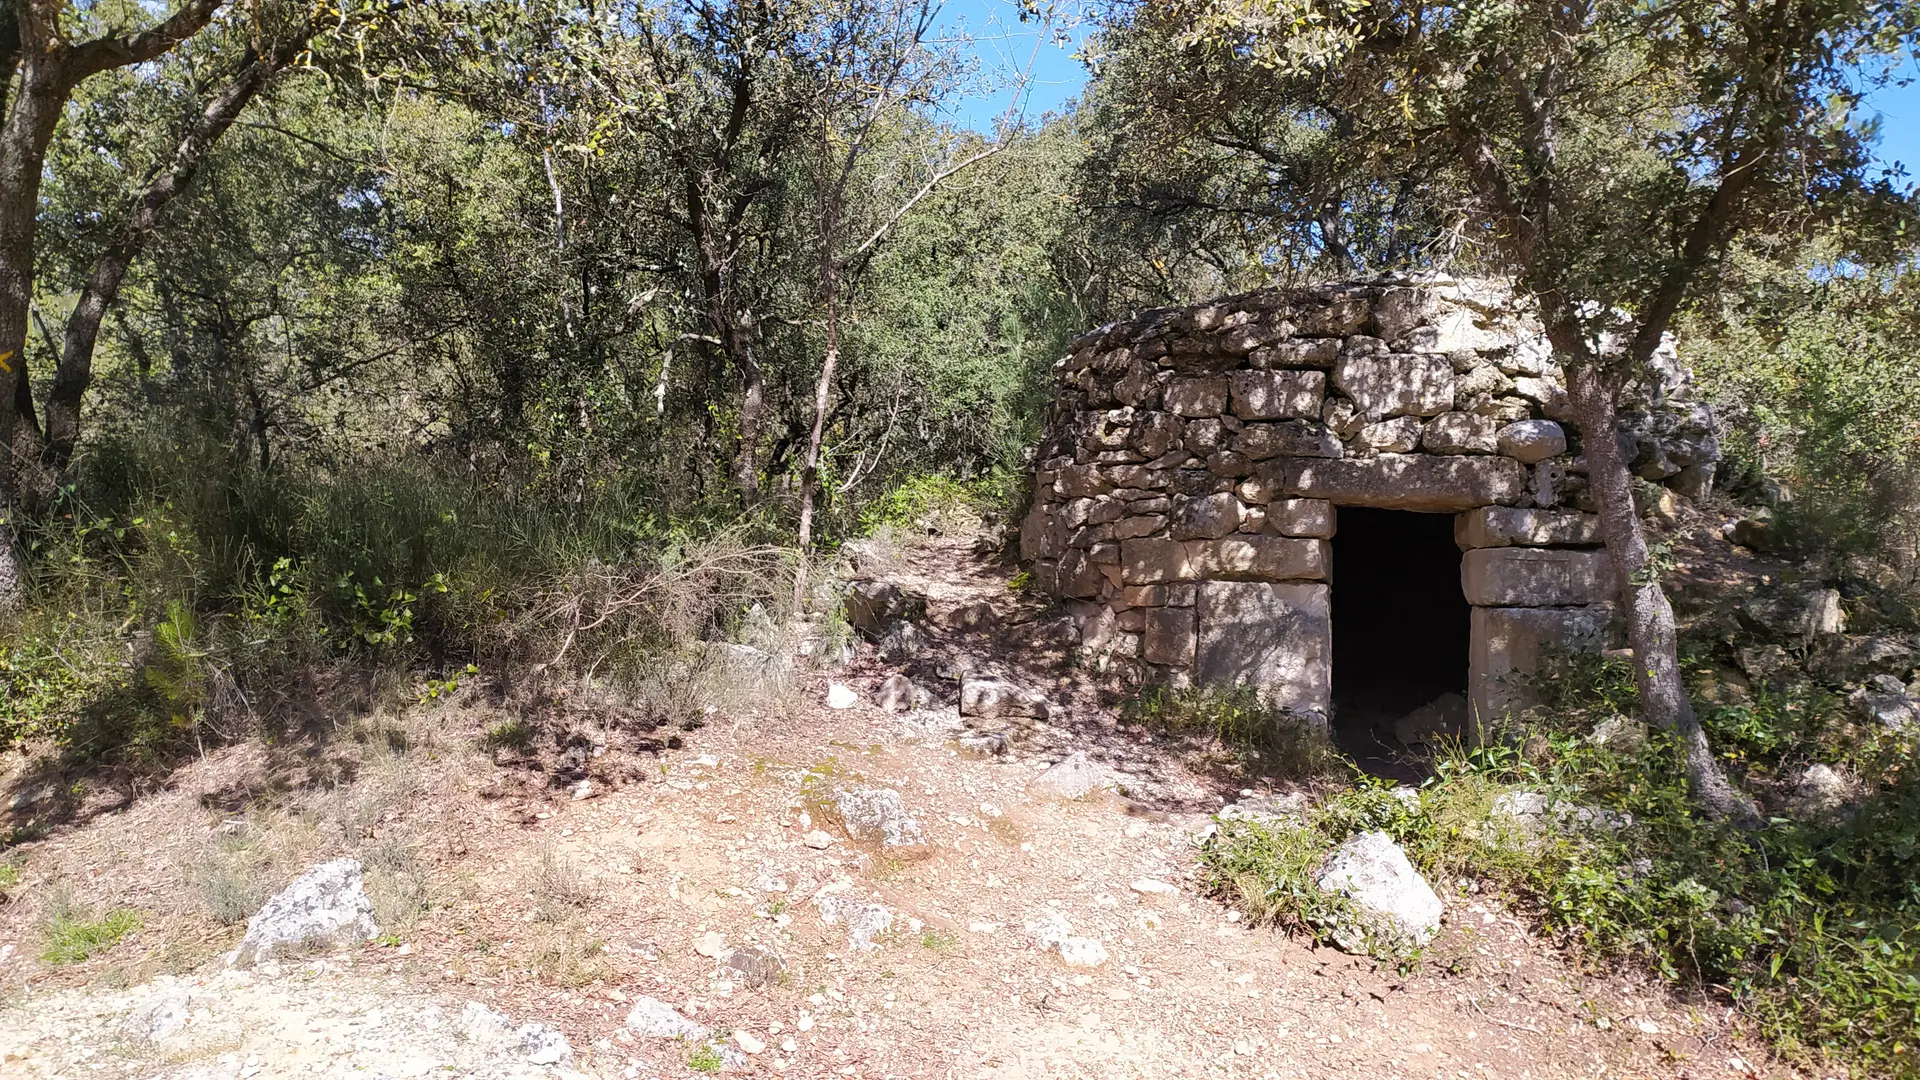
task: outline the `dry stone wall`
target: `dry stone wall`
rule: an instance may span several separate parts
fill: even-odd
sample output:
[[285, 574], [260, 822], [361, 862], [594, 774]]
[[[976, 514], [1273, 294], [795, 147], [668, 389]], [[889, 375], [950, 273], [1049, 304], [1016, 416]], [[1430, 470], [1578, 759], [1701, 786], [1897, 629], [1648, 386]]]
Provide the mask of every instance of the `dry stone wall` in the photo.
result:
[[[1465, 596], [1471, 604], [1473, 705], [1486, 717], [1509, 704], [1503, 676], [1534, 664], [1547, 647], [1591, 645], [1606, 637], [1614, 584], [1587, 489], [1579, 436], [1570, 423], [1563, 381], [1540, 328], [1499, 287], [1476, 281], [1404, 280], [1256, 292], [1189, 308], [1155, 311], [1081, 335], [1054, 368], [1054, 397], [1036, 457], [1034, 499], [1021, 528], [1021, 551], [1039, 586], [1069, 602], [1091, 656], [1140, 680], [1253, 685], [1284, 709], [1325, 719], [1330, 709], [1332, 547], [1342, 505], [1455, 514]], [[1692, 401], [1670, 345], [1659, 358], [1666, 377], [1637, 391], [1621, 439], [1639, 475], [1695, 497], [1707, 490], [1718, 453], [1709, 412]]]

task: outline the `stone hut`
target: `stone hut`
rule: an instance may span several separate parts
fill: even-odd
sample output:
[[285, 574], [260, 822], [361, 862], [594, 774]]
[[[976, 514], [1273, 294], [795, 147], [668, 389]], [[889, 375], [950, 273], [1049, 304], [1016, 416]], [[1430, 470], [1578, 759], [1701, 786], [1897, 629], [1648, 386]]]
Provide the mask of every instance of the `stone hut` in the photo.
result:
[[[1021, 529], [1021, 552], [1039, 586], [1068, 602], [1090, 659], [1145, 682], [1252, 685], [1280, 709], [1343, 729], [1386, 730], [1425, 709], [1429, 726], [1465, 727], [1469, 715], [1489, 720], [1516, 703], [1510, 673], [1532, 667], [1546, 647], [1597, 648], [1610, 638], [1615, 584], [1586, 485], [1579, 433], [1571, 425], [1561, 376], [1539, 327], [1502, 288], [1480, 281], [1409, 279], [1261, 291], [1182, 309], [1157, 310], [1080, 335], [1054, 369], [1054, 397], [1036, 460], [1034, 500]], [[1687, 497], [1705, 493], [1718, 455], [1710, 413], [1692, 399], [1669, 342], [1657, 385], [1636, 388], [1623, 434], [1636, 472]]]

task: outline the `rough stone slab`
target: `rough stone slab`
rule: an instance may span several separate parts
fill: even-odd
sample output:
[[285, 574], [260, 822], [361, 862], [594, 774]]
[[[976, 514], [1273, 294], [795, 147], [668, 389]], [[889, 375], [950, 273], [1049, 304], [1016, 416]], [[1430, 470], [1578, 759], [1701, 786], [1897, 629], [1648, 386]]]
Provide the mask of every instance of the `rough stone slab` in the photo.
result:
[[1462, 582], [1468, 603], [1478, 606], [1513, 607], [1556, 607], [1606, 603], [1616, 592], [1612, 565], [1606, 552], [1509, 547], [1471, 549], [1463, 557]]
[[1229, 381], [1223, 377], [1174, 378], [1167, 386], [1164, 399], [1166, 409], [1180, 416], [1193, 418], [1216, 417], [1226, 411], [1229, 397]]
[[1318, 420], [1324, 402], [1326, 375], [1318, 371], [1246, 370], [1231, 374], [1232, 407], [1236, 416], [1248, 420], [1303, 419]]
[[1416, 417], [1398, 417], [1391, 420], [1365, 425], [1355, 438], [1363, 448], [1386, 453], [1409, 453], [1419, 445], [1423, 427]]
[[1460, 411], [1450, 411], [1439, 415], [1427, 422], [1422, 434], [1421, 446], [1426, 452], [1437, 454], [1491, 454], [1498, 450], [1497, 434], [1499, 425], [1491, 418]]
[[1226, 536], [1239, 528], [1244, 516], [1244, 507], [1230, 491], [1188, 500], [1173, 517], [1170, 534], [1176, 540], [1211, 539]]
[[1340, 341], [1332, 339], [1305, 339], [1279, 342], [1251, 353], [1248, 361], [1256, 368], [1279, 368], [1296, 367], [1329, 368], [1335, 363], [1339, 353]]
[[1346, 353], [1336, 363], [1333, 370], [1333, 384], [1354, 401], [1362, 414], [1375, 421], [1401, 415], [1431, 416], [1451, 410], [1454, 396], [1454, 374], [1451, 364], [1444, 356], [1427, 354], [1392, 354], [1365, 356]]
[[1144, 635], [1143, 658], [1150, 663], [1190, 668], [1194, 661], [1196, 645], [1196, 622], [1193, 608], [1154, 607], [1139, 609], [1144, 617]]
[[1344, 454], [1341, 445], [1323, 425], [1315, 421], [1288, 420], [1270, 422], [1248, 423], [1232, 440], [1232, 450], [1256, 461], [1280, 456], [1324, 458], [1339, 458]]
[[1267, 503], [1267, 529], [1284, 536], [1320, 539], [1330, 539], [1335, 535], [1337, 522], [1334, 505], [1326, 500], [1314, 499], [1277, 499]]
[[1455, 542], [1463, 549], [1515, 546], [1594, 545], [1602, 542], [1599, 516], [1572, 511], [1489, 506], [1459, 514], [1455, 522]]
[[1195, 580], [1195, 576], [1189, 560], [1186, 546], [1182, 542], [1159, 538], [1136, 538], [1123, 541], [1121, 545], [1122, 581], [1128, 585], [1147, 585]]
[[1336, 504], [1432, 512], [1457, 512], [1492, 504], [1515, 504], [1529, 497], [1529, 471], [1517, 461], [1500, 457], [1447, 457], [1428, 455], [1382, 455], [1367, 460], [1299, 460], [1289, 465], [1286, 490], [1289, 495], [1328, 500]]
[[1514, 677], [1535, 671], [1549, 650], [1595, 653], [1606, 647], [1612, 634], [1613, 610], [1608, 604], [1583, 607], [1534, 608], [1512, 607], [1474, 607], [1470, 615], [1469, 692], [1476, 724], [1482, 727], [1512, 711], [1535, 703], [1525, 680]]
[[1195, 680], [1202, 685], [1248, 685], [1274, 706], [1296, 714], [1324, 719], [1329, 715], [1331, 642], [1330, 589], [1327, 584], [1208, 581], [1197, 586], [1198, 641]]
[[1331, 563], [1330, 546], [1326, 541], [1262, 535], [1237, 535], [1212, 540], [1192, 542], [1188, 546], [1189, 562], [1197, 578], [1247, 581], [1327, 580]]

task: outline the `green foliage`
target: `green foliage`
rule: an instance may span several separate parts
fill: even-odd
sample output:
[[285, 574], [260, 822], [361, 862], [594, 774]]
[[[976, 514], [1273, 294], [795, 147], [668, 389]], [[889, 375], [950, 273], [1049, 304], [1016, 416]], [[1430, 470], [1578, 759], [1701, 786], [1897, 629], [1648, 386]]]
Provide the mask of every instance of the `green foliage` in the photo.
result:
[[712, 1074], [720, 1072], [724, 1065], [724, 1058], [714, 1044], [708, 1043], [700, 1046], [690, 1053], [687, 1063], [688, 1067], [696, 1072]]
[[1272, 707], [1252, 687], [1175, 688], [1152, 684], [1122, 706], [1122, 720], [1176, 738], [1200, 737], [1216, 740], [1226, 747], [1257, 756], [1268, 771], [1292, 777], [1308, 777], [1336, 770], [1341, 760], [1326, 739], [1322, 723], [1315, 719], [1297, 717]]
[[41, 959], [50, 965], [62, 965], [83, 962], [96, 953], [110, 948], [139, 928], [143, 921], [137, 911], [122, 909], [109, 912], [97, 920], [89, 921], [68, 913], [57, 913], [49, 921], [46, 931], [46, 943], [41, 953]]

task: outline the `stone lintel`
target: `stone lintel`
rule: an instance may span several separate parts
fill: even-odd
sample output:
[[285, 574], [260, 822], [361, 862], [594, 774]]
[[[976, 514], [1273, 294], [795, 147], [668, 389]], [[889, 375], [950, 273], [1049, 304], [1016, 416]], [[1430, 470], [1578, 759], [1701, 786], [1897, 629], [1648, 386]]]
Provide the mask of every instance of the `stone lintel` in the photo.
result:
[[1491, 504], [1516, 504], [1529, 497], [1529, 473], [1527, 467], [1512, 459], [1492, 457], [1438, 456], [1417, 454], [1383, 454], [1369, 459], [1295, 460], [1288, 463], [1285, 490], [1288, 495], [1327, 500], [1335, 504], [1431, 512], [1456, 513]]

